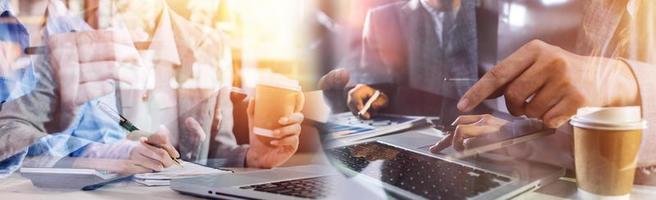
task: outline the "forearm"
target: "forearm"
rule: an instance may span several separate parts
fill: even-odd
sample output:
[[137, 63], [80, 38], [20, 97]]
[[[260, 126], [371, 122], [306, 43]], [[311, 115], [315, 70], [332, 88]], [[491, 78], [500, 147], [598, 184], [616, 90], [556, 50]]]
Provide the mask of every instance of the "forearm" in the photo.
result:
[[13, 121], [9, 121], [5, 119], [0, 119], [0, 141], [2, 141], [2, 144], [0, 144], [0, 160], [3, 160], [23, 151], [28, 147], [33, 144], [46, 135], [45, 133], [36, 129], [31, 125]]
[[139, 142], [127, 140], [123, 140], [123, 141], [111, 144], [98, 143], [94, 143], [88, 144], [84, 150], [79, 157], [92, 158], [118, 159], [122, 159], [125, 160], [129, 159], [132, 150]]
[[37, 77], [38, 81], [33, 91], [15, 100], [4, 103], [0, 112], [0, 141], [5, 143], [0, 145], [0, 159], [4, 159], [17, 153], [23, 150], [45, 135], [49, 132], [46, 128], [46, 124], [52, 121], [51, 114], [54, 107], [56, 108], [55, 83], [52, 77], [52, 71], [44, 57], [35, 59], [34, 66], [37, 73]]

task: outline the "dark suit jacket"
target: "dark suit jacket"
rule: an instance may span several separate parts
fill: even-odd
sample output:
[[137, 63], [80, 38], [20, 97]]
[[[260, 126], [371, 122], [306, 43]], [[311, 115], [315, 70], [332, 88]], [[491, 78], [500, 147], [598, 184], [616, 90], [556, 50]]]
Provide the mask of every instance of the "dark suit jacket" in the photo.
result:
[[385, 112], [404, 114], [442, 116], [448, 122], [459, 114], [455, 106], [458, 99], [475, 81], [449, 81], [449, 79], [478, 79], [475, 1], [462, 1], [460, 8], [446, 11], [442, 26], [443, 42], [439, 44], [435, 28], [435, 24], [430, 13], [422, 6], [419, 0], [411, 0], [406, 2], [399, 2], [390, 4], [370, 10], [367, 17], [363, 37], [363, 48], [361, 65], [352, 69], [352, 79], [354, 83], [362, 83], [370, 85], [389, 95], [391, 100], [390, 106]]

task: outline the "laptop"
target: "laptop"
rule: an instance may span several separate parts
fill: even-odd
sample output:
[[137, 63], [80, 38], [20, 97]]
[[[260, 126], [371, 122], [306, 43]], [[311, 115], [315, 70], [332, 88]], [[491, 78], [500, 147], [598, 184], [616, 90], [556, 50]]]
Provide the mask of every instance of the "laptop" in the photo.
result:
[[433, 154], [427, 149], [444, 135], [441, 131], [433, 128], [422, 128], [389, 135], [326, 147], [325, 152], [334, 167], [320, 166], [303, 166], [212, 176], [207, 176], [172, 180], [171, 189], [183, 193], [212, 198], [239, 199], [356, 199], [360, 196], [371, 199], [507, 199], [538, 188], [563, 176], [565, 172], [562, 168], [538, 163], [495, 156], [477, 155], [459, 159], [449, 156], [451, 149], [442, 154]]
[[229, 174], [178, 179], [171, 180], [170, 188], [183, 194], [196, 196], [204, 198], [221, 199], [269, 199], [273, 200], [280, 199], [351, 199], [355, 198], [368, 199], [382, 199], [386, 197], [375, 190], [383, 191], [377, 187], [371, 187], [361, 180], [348, 178], [344, 176], [333, 167], [329, 165], [304, 165], [298, 166], [259, 170]]
[[394, 196], [407, 192], [420, 196], [424, 199], [508, 199], [518, 195], [538, 188], [543, 185], [556, 180], [565, 174], [565, 170], [561, 168], [544, 164], [511, 158], [489, 153], [477, 154], [469, 157], [453, 156], [459, 154], [451, 148], [445, 150], [443, 154], [434, 154], [429, 151], [430, 146], [444, 136], [441, 131], [431, 128], [424, 128], [378, 138], [374, 140], [367, 140], [352, 144], [331, 147], [325, 151], [333, 162], [337, 169], [348, 176], [365, 176], [379, 183]]

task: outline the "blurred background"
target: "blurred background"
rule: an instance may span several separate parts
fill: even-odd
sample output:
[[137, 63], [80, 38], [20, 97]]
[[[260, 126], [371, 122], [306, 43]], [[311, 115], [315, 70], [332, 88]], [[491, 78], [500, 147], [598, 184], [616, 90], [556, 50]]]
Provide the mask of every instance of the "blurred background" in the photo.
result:
[[[129, 19], [147, 19], [149, 15], [154, 16], [159, 15], [162, 1], [178, 14], [191, 22], [205, 27], [210, 31], [222, 32], [225, 36], [225, 42], [230, 50], [231, 73], [222, 75], [222, 80], [230, 80], [232, 86], [239, 87], [253, 87], [257, 71], [269, 71], [279, 73], [300, 81], [305, 90], [312, 89], [317, 81], [313, 69], [314, 61], [308, 49], [310, 28], [306, 25], [314, 18], [305, 17], [310, 15], [315, 5], [313, 1], [295, 0], [270, 0], [266, 1], [256, 0], [143, 0], [137, 1], [115, 0], [62, 0], [71, 12], [83, 16], [86, 22], [95, 28], [101, 28], [110, 26], [112, 13], [121, 13], [129, 28], [141, 28], [145, 29], [154, 28], [155, 20], [133, 20]], [[39, 32], [45, 21], [44, 14], [48, 0], [11, 0], [12, 7], [16, 8], [18, 17], [28, 28], [30, 32]], [[41, 38], [33, 33], [30, 44], [37, 45], [42, 44]]]

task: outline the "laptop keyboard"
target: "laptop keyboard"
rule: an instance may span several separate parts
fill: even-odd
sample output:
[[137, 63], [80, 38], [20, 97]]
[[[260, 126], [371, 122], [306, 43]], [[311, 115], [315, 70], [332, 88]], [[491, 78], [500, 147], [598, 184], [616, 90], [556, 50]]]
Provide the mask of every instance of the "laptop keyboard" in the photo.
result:
[[507, 177], [498, 175], [462, 165], [427, 156], [401, 149], [379, 143], [374, 142], [332, 149], [328, 151], [332, 158], [340, 162], [343, 166], [359, 173], [364, 174], [420, 196], [430, 199], [465, 199], [473, 197], [501, 186], [512, 181]]
[[240, 187], [240, 189], [252, 189], [256, 191], [299, 197], [301, 198], [316, 199], [324, 198], [327, 196], [329, 184], [328, 185], [326, 177], [315, 177], [313, 178], [299, 179], [293, 180], [274, 182], [270, 183], [253, 185]]

